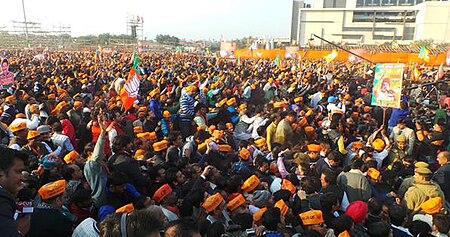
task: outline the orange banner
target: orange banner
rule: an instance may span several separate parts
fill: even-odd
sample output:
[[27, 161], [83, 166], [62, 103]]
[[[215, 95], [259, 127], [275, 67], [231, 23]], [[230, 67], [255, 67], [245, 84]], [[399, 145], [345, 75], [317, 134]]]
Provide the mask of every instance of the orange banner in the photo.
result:
[[[376, 54], [364, 53], [364, 57], [371, 61], [375, 63], [401, 63], [410, 64], [414, 63], [419, 64], [423, 64], [431, 66], [438, 66], [441, 64], [446, 64], [447, 53], [436, 55], [430, 55], [430, 62], [425, 62], [424, 60], [420, 59], [418, 53], [380, 53]], [[259, 59], [257, 58], [266, 59], [276, 59], [279, 54], [283, 60], [285, 59], [286, 51], [281, 49], [269, 50], [258, 49], [258, 50], [241, 49], [236, 51], [236, 58], [248, 59], [250, 58]], [[331, 51], [311, 51], [306, 52], [305, 59], [322, 60], [327, 55], [331, 54]], [[342, 61], [347, 62], [349, 58], [350, 53], [343, 51], [338, 51], [338, 55], [335, 61]], [[304, 55], [304, 51], [298, 51], [298, 55]]]

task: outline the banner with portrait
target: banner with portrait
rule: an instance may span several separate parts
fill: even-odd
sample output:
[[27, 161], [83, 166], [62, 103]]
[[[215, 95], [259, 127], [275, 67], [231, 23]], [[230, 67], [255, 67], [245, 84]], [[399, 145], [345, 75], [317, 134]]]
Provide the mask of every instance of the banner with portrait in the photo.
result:
[[404, 68], [404, 64], [377, 64], [375, 70], [375, 76], [373, 84], [373, 90], [371, 106], [376, 106], [396, 108], [399, 108], [400, 106], [402, 87], [403, 74]]
[[348, 61], [351, 62], [355, 63], [359, 63], [363, 62], [363, 59], [361, 57], [355, 56], [358, 55], [364, 57], [364, 54], [366, 54], [366, 51], [363, 49], [357, 49], [353, 50], [350, 50], [355, 54], [357, 55], [349, 54]]
[[297, 46], [287, 46], [285, 50], [285, 58], [290, 59], [296, 59], [299, 51], [299, 47]]
[[220, 56], [223, 58], [231, 58], [231, 59], [235, 58], [236, 48], [237, 46], [236, 42], [226, 42], [222, 41], [220, 47]]
[[8, 59], [4, 58], [1, 62], [0, 84], [0, 87], [4, 89], [7, 89], [14, 85], [15, 82], [14, 77], [14, 73], [10, 72], [9, 69], [9, 63]]
[[449, 66], [450, 66], [450, 50], [449, 48], [446, 54], [446, 65]]

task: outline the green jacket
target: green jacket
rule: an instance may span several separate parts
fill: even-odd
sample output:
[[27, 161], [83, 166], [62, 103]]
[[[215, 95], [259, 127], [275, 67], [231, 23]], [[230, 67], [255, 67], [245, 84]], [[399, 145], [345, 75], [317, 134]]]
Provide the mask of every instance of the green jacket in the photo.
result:
[[443, 207], [445, 201], [444, 194], [441, 189], [438, 185], [429, 181], [424, 181], [419, 183], [417, 182], [411, 187], [408, 190], [405, 194], [404, 201], [407, 208], [410, 212], [417, 212], [421, 210], [421, 205], [426, 201], [431, 198], [437, 197], [441, 197], [443, 201]]

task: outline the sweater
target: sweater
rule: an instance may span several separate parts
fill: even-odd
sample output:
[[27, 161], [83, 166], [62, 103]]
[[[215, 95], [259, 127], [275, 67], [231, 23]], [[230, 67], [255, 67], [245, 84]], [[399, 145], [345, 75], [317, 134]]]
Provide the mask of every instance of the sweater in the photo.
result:
[[84, 175], [91, 188], [92, 192], [92, 197], [94, 201], [95, 207], [100, 207], [105, 200], [105, 191], [107, 178], [107, 174], [105, 170], [100, 161], [104, 160], [104, 149], [106, 141], [106, 137], [100, 137], [97, 141], [92, 155], [90, 159], [86, 163], [84, 167]]
[[347, 194], [349, 203], [356, 201], [363, 201], [367, 202], [372, 195], [372, 191], [369, 183], [367, 179], [363, 175], [361, 171], [354, 169], [347, 172], [342, 172], [338, 175], [337, 180], [338, 185], [342, 187]]
[[194, 103], [195, 105], [195, 100], [190, 96], [187, 94], [185, 94], [181, 97], [180, 102], [180, 110], [181, 110], [180, 114], [180, 118], [184, 121], [190, 121], [194, 118], [195, 112], [195, 108]]

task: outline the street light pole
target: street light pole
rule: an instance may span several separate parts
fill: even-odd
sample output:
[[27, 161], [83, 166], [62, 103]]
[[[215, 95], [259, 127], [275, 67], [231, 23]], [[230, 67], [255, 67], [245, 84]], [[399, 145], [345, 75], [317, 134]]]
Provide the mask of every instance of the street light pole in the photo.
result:
[[29, 41], [28, 30], [27, 21], [25, 9], [24, 0], [22, 0], [23, 15], [24, 17], [25, 30], [26, 42], [26, 47], [29, 47]]

